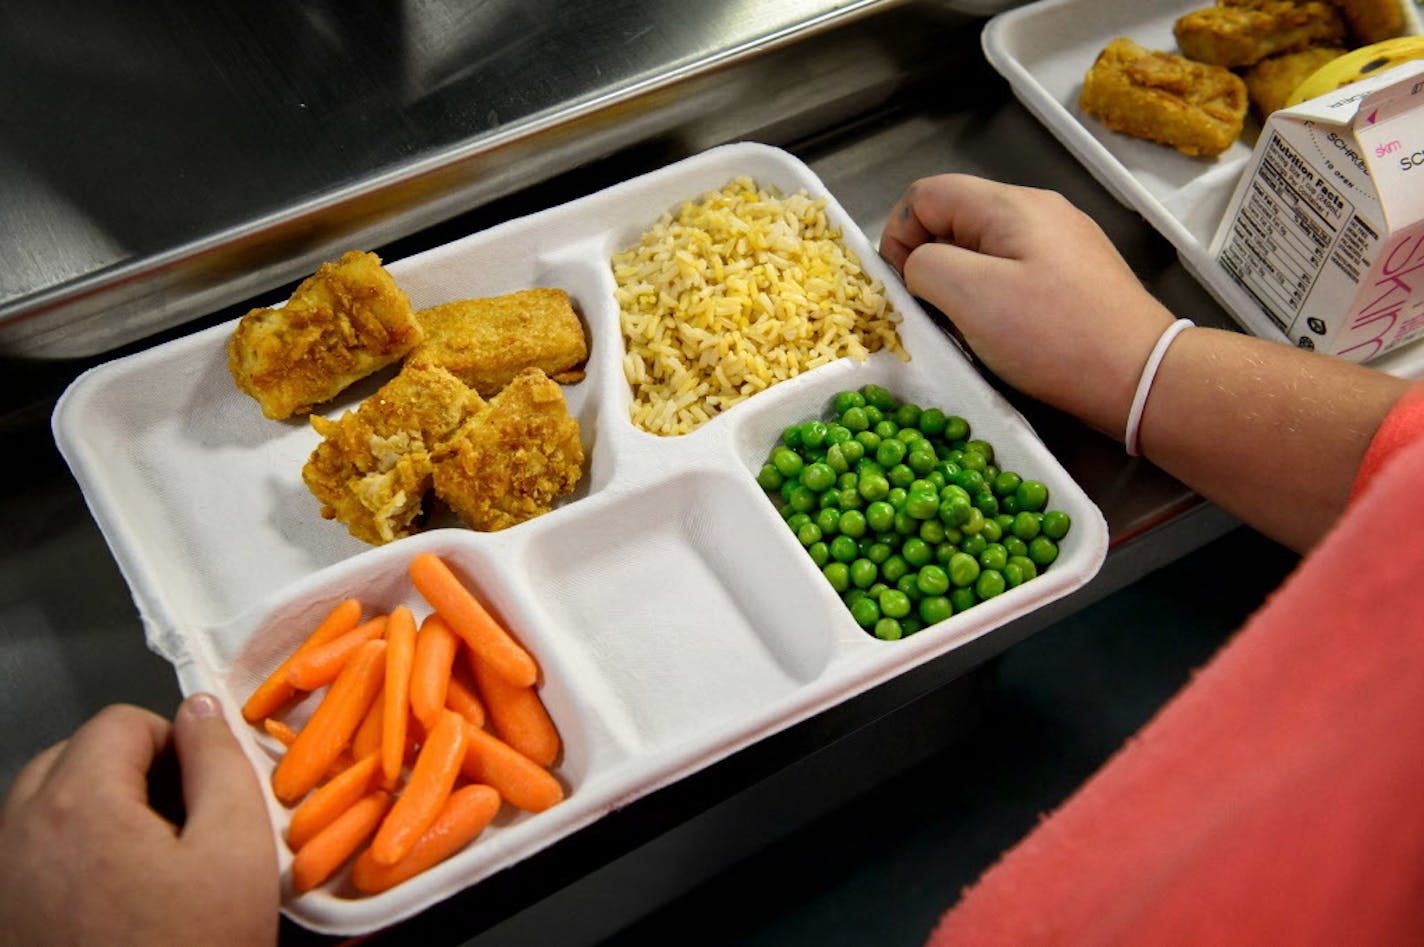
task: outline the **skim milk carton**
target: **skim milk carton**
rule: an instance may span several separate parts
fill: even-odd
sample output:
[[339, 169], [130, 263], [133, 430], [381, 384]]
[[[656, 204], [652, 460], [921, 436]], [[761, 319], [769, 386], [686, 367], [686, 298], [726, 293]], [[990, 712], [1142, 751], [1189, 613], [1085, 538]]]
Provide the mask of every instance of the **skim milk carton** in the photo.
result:
[[1211, 246], [1210, 253], [1295, 345], [1362, 362], [1424, 336], [1424, 61], [1414, 61], [1269, 116]]

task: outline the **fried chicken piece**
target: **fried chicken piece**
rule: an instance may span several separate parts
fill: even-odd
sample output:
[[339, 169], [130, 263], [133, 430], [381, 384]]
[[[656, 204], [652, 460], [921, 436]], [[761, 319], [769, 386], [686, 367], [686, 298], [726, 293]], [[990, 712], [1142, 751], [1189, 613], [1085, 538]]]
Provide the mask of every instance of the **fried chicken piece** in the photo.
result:
[[228, 366], [238, 388], [258, 401], [265, 417], [279, 420], [310, 411], [315, 405], [329, 400], [353, 383], [400, 359], [421, 341], [422, 333], [406, 296], [373, 253], [350, 250], [337, 261], [325, 263], [297, 287], [284, 307], [254, 309], [241, 318], [228, 345]]
[[1248, 69], [1243, 76], [1250, 100], [1259, 118], [1263, 120], [1273, 112], [1283, 107], [1299, 83], [1326, 63], [1343, 54], [1346, 49], [1334, 47], [1311, 47], [1304, 50], [1268, 57]]
[[1313, 0], [1220, 0], [1216, 5], [1192, 11], [1175, 20], [1174, 35], [1183, 55], [1195, 61], [1230, 68], [1248, 67], [1269, 56], [1313, 46], [1344, 45], [1345, 25], [1337, 9], [1329, 3]]
[[587, 344], [584, 329], [567, 293], [561, 289], [535, 288], [490, 298], [464, 300], [417, 311], [416, 317], [425, 332], [425, 341], [412, 352], [409, 359], [442, 365], [487, 398], [496, 394], [521, 370], [535, 366], [560, 383], [572, 383], [581, 380], [584, 372], [577, 370], [587, 359]]
[[1229, 148], [1242, 131], [1248, 104], [1244, 81], [1226, 68], [1191, 61], [1175, 54], [1145, 49], [1128, 38], [1117, 38], [1104, 48], [1086, 75], [1078, 104], [1087, 113], [1098, 117], [1110, 129], [1144, 139], [1167, 144], [1190, 156], [1215, 155]]
[[1350, 34], [1358, 46], [1368, 45], [1405, 34], [1406, 25], [1403, 4], [1406, 0], [1334, 0], [1334, 4], [1340, 11]]
[[315, 414], [310, 419], [312, 426], [323, 438], [302, 470], [303, 480], [322, 505], [321, 516], [343, 522], [353, 536], [376, 546], [415, 532], [425, 511], [425, 501], [433, 482], [433, 452], [469, 418], [487, 407], [481, 398], [451, 374], [435, 366], [409, 365], [356, 408], [334, 421]]
[[569, 415], [561, 388], [537, 367], [523, 370], [489, 402], [487, 409], [470, 418], [435, 456], [434, 486], [436, 493], [469, 527], [484, 531], [501, 530], [551, 510], [554, 499], [574, 490], [582, 475], [584, 457], [578, 421]]

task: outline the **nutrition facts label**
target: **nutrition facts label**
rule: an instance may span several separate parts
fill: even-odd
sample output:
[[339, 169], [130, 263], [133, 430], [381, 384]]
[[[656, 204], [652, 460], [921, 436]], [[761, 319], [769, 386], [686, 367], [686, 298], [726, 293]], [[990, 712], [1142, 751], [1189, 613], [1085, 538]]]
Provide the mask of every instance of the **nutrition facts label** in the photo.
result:
[[[1355, 219], [1353, 206], [1331, 182], [1324, 178], [1274, 131], [1261, 153], [1261, 160], [1230, 235], [1217, 254], [1221, 265], [1254, 297], [1284, 331], [1294, 322], [1340, 235]], [[1360, 247], [1356, 247], [1355, 258], [1358, 265]]]

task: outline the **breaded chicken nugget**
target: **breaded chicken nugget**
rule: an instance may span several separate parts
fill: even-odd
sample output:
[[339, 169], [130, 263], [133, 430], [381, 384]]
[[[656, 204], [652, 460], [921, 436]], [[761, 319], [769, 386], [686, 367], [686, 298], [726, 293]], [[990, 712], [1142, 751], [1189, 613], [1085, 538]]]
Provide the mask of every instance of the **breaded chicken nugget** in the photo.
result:
[[1343, 54], [1346, 49], [1333, 47], [1311, 47], [1304, 50], [1268, 57], [1248, 69], [1243, 76], [1251, 102], [1259, 118], [1264, 119], [1284, 105], [1299, 83], [1326, 63]]
[[1334, 0], [1334, 5], [1339, 8], [1348, 30], [1356, 45], [1364, 46], [1405, 34], [1406, 22], [1403, 4], [1410, 0]]
[[436, 493], [469, 527], [484, 531], [501, 530], [551, 510], [554, 499], [575, 489], [582, 475], [584, 457], [578, 421], [569, 415], [561, 388], [538, 368], [521, 371], [489, 403], [487, 409], [470, 418], [435, 456], [434, 486]]
[[253, 309], [240, 320], [228, 345], [228, 367], [239, 390], [257, 399], [265, 416], [278, 420], [310, 411], [313, 406], [332, 399], [349, 385], [404, 357], [423, 337], [408, 300], [373, 252], [349, 251], [334, 263], [327, 262], [298, 286], [284, 307]]
[[333, 421], [315, 414], [310, 419], [312, 426], [323, 438], [302, 470], [304, 482], [322, 505], [321, 516], [343, 522], [353, 536], [371, 544], [383, 544], [418, 530], [432, 482], [434, 451], [470, 417], [486, 408], [482, 399], [453, 375], [435, 366], [405, 365], [399, 374], [356, 408]]
[[1227, 69], [1192, 61], [1171, 53], [1147, 50], [1126, 38], [1118, 38], [1109, 43], [1086, 74], [1079, 104], [1084, 111], [1099, 118], [1112, 130], [1173, 146], [1189, 156], [1216, 155], [1230, 147], [1242, 131], [1248, 104], [1244, 81]]
[[577, 370], [586, 361], [588, 351], [584, 328], [565, 290], [538, 287], [495, 297], [458, 301], [418, 311], [416, 317], [425, 332], [425, 341], [412, 352], [409, 359], [442, 365], [485, 397], [492, 397], [520, 371], [529, 367], [539, 368], [556, 381], [569, 384], [582, 379], [583, 373]]
[[1247, 67], [1269, 56], [1313, 46], [1344, 45], [1346, 28], [1339, 12], [1329, 3], [1315, 0], [1220, 0], [1217, 5], [1193, 11], [1179, 18], [1174, 25], [1174, 35], [1183, 55], [1195, 61], [1231, 68]]

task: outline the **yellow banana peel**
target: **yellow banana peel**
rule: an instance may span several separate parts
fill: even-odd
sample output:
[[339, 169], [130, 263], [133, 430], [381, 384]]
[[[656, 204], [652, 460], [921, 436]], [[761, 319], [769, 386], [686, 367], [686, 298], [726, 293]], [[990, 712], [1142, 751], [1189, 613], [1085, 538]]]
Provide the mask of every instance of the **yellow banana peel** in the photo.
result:
[[1287, 100], [1286, 107], [1292, 107], [1300, 103], [1334, 91], [1352, 83], [1373, 76], [1410, 60], [1424, 59], [1424, 35], [1409, 35], [1386, 40], [1352, 50], [1326, 63], [1300, 83]]

